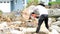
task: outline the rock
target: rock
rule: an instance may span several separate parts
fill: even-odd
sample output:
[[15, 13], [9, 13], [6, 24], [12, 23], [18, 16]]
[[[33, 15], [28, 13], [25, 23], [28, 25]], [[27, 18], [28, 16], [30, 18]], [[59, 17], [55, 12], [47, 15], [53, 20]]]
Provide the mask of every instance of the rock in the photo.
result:
[[58, 31], [57, 31], [54, 29], [51, 30], [53, 31], [48, 34], [59, 34]]
[[49, 11], [48, 9], [48, 14], [50, 17], [54, 16], [52, 17], [56, 16], [54, 17], [60, 16], [60, 11], [57, 9], [50, 9]]
[[58, 20], [56, 21], [60, 21], [60, 17], [56, 19]]
[[48, 25], [51, 26], [52, 20], [52, 18], [48, 18]]
[[7, 22], [2, 22], [0, 25], [2, 27], [7, 27], [7, 25], [8, 27]]
[[50, 28], [50, 29], [55, 30], [59, 33], [60, 31], [60, 27], [56, 25], [52, 25]]
[[16, 30], [11, 30], [11, 32], [10, 30], [11, 34], [24, 34], [24, 32]]
[[52, 23], [52, 25], [56, 25], [60, 27], [60, 21], [55, 21], [57, 22]]

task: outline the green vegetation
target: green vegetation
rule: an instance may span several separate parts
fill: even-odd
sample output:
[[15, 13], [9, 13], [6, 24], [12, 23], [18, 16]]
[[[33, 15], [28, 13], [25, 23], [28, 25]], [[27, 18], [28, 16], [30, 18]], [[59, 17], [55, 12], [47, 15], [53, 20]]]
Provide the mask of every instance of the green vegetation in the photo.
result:
[[27, 4], [29, 5], [27, 7], [31, 5], [32, 3], [36, 5], [38, 2], [38, 0], [28, 0]]
[[60, 2], [60, 0], [55, 0], [58, 2]]
[[34, 0], [35, 5], [38, 4], [38, 0]]
[[0, 14], [1, 16], [3, 12], [1, 11], [3, 10], [0, 10]]
[[49, 2], [49, 5], [58, 4], [60, 4], [60, 0], [59, 2], [57, 1], [55, 2]]

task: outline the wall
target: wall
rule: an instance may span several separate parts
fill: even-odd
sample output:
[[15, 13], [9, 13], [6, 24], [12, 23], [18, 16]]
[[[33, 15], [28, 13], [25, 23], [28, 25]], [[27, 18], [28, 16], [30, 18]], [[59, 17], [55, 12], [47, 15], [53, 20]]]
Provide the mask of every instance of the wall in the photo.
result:
[[5, 2], [7, 3], [2, 2], [2, 4], [0, 0], [0, 10], [2, 10], [4, 12], [10, 12], [11, 10], [10, 5], [10, 1], [9, 3]]
[[[18, 0], [14, 1], [14, 7], [13, 11], [18, 11], [23, 9], [24, 7], [23, 0]], [[24, 1], [24, 3], [25, 3], [25, 2]]]
[[53, 0], [51, 1], [55, 1], [57, 0]]

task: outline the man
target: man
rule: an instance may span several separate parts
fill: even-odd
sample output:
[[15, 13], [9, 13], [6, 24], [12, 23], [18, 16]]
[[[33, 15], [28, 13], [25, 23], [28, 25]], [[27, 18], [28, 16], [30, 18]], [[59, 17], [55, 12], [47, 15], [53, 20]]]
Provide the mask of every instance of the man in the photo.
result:
[[37, 11], [39, 14], [38, 26], [36, 32], [37, 33], [39, 33], [40, 27], [43, 22], [44, 21], [45, 21], [45, 25], [48, 30], [49, 30], [48, 21], [48, 12], [46, 8], [45, 9], [45, 5], [40, 3], [41, 4], [37, 4], [39, 5], [35, 7], [34, 12]]

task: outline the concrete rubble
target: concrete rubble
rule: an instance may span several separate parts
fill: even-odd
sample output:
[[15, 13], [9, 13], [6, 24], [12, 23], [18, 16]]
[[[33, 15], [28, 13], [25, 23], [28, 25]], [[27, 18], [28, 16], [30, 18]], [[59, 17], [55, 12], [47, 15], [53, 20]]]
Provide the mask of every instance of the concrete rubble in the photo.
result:
[[[28, 19], [29, 18], [29, 15], [28, 12], [26, 13], [27, 10], [26, 9], [21, 13], [21, 16], [18, 16], [18, 17], [15, 16], [15, 17], [13, 15], [8, 16], [7, 14], [5, 17], [2, 16], [2, 17], [0, 18], [0, 34], [34, 34], [36, 30], [36, 28], [38, 23], [38, 19], [35, 18], [35, 19], [34, 18], [30, 20]], [[51, 18], [51, 17], [49, 17], [49, 21], [48, 21], [49, 23], [48, 23], [49, 24], [49, 28], [51, 29], [51, 32], [50, 33], [48, 29], [46, 29], [46, 27], [45, 27], [45, 23], [43, 22], [42, 26], [41, 27], [39, 34], [60, 34], [60, 17], [59, 18], [55, 18], [53, 17]], [[50, 14], [49, 12], [50, 16], [51, 16], [52, 14]], [[55, 16], [58, 15], [55, 13], [56, 15]], [[24, 11], [25, 11], [25, 12]], [[59, 14], [60, 14], [60, 13]], [[12, 17], [11, 16], [12, 16]], [[26, 16], [26, 17], [25, 16]], [[10, 17], [11, 17], [11, 18]], [[14, 17], [14, 18], [13, 17]]]
[[[11, 24], [11, 26], [8, 26], [7, 22], [4, 22], [0, 24], [0, 34], [28, 34], [29, 32], [30, 34], [34, 33], [36, 31], [36, 27], [19, 27], [16, 25], [16, 26], [14, 26]], [[55, 23], [51, 24], [50, 28], [52, 31], [51, 32], [48, 31], [45, 26], [44, 22], [41, 27], [41, 30], [40, 31], [45, 33], [48, 33], [48, 34], [59, 34], [60, 31], [60, 26], [58, 26], [59, 24], [56, 23], [59, 22], [59, 21], [56, 22]], [[19, 23], [11, 22], [15, 24], [19, 24]], [[18, 22], [18, 21], [17, 21]], [[21, 23], [20, 24], [21, 24]]]

